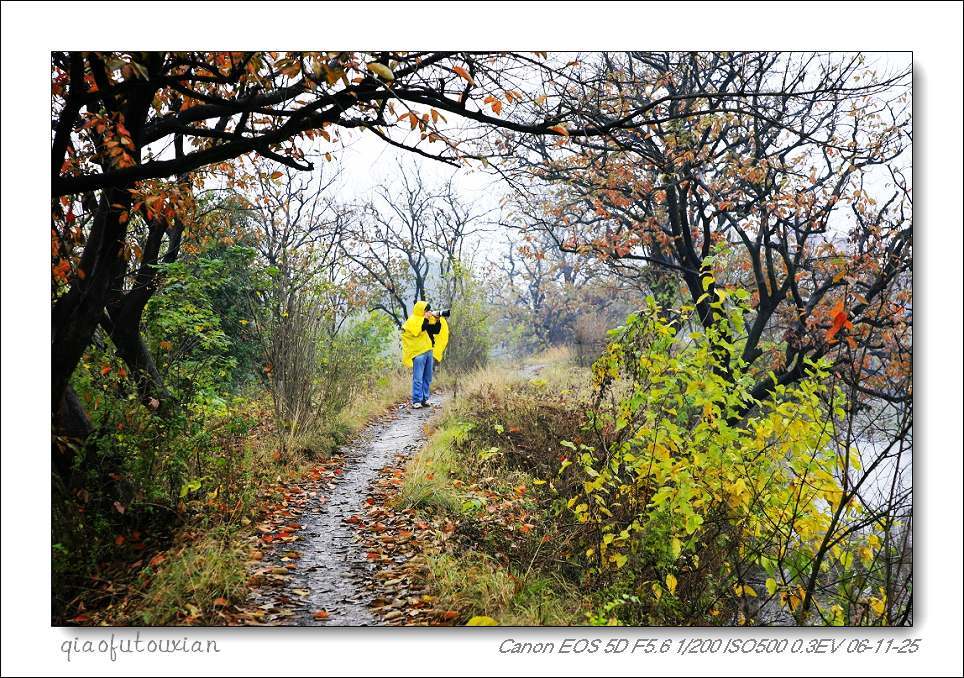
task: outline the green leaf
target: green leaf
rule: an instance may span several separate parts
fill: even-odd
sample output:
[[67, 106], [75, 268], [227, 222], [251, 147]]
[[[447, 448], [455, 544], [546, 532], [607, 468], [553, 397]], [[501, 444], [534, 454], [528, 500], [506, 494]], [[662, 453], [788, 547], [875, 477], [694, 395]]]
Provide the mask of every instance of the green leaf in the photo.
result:
[[690, 513], [686, 518], [685, 526], [687, 534], [693, 534], [703, 522], [703, 518], [695, 513]]
[[183, 484], [180, 490], [179, 496], [182, 498], [186, 497], [189, 493], [197, 491], [202, 485], [201, 480], [195, 479]]

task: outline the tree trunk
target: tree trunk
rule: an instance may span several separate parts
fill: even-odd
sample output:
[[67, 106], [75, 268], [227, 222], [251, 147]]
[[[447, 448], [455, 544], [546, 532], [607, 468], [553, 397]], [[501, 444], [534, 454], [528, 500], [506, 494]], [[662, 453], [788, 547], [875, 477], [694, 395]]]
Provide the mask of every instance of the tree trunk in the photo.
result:
[[92, 431], [92, 425], [75, 391], [68, 386], [56, 412], [53, 423], [53, 429], [59, 433], [59, 437], [54, 439], [52, 447], [52, 470], [66, 483], [69, 478], [73, 464], [77, 445], [82, 444], [88, 437]]
[[169, 230], [163, 221], [158, 220], [152, 223], [142, 251], [142, 263], [135, 277], [133, 287], [126, 293], [116, 293], [109, 302], [101, 324], [110, 337], [136, 385], [141, 402], [155, 410], [170, 400], [170, 394], [164, 386], [162, 377], [141, 335], [140, 328], [144, 309], [157, 288], [159, 253], [164, 234], [169, 235], [169, 246], [163, 258], [163, 263], [172, 263], [178, 256], [183, 226], [179, 221]]
[[126, 263], [121, 255], [126, 233], [126, 223], [121, 223], [121, 212], [130, 209], [131, 195], [127, 189], [107, 189], [101, 199], [79, 267], [80, 274], [74, 279], [68, 292], [53, 305], [52, 312], [52, 329], [51, 396], [52, 412], [58, 412], [67, 390], [70, 377], [92, 338], [95, 330], [100, 322], [112, 288], [123, 275]]
[[[154, 409], [169, 400], [170, 396], [164, 385], [163, 380], [149, 351], [144, 343], [140, 333], [140, 312], [132, 313], [119, 312], [115, 317], [109, 310], [100, 323], [109, 336], [117, 351], [118, 356], [124, 361], [135, 384], [142, 403]], [[158, 402], [152, 405], [151, 400]]]

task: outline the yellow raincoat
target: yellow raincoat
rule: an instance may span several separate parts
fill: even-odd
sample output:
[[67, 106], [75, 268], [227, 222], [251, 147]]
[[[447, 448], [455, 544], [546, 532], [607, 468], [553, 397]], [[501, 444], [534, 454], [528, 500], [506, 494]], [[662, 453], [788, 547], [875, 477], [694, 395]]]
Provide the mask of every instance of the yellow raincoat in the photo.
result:
[[418, 301], [414, 306], [412, 314], [402, 326], [402, 354], [403, 366], [412, 367], [414, 357], [432, 349], [435, 360], [441, 361], [448, 343], [449, 333], [447, 322], [444, 318], [430, 319], [430, 323], [441, 322], [441, 327], [435, 337], [434, 348], [432, 341], [427, 332], [422, 330], [422, 325], [425, 318], [426, 301]]
[[445, 350], [447, 346], [449, 337], [449, 330], [447, 322], [444, 317], [438, 317], [436, 321], [442, 324], [439, 331], [435, 336], [433, 350], [434, 359], [441, 362], [443, 358]]
[[402, 326], [401, 342], [402, 340], [403, 366], [412, 367], [414, 357], [432, 349], [432, 342], [427, 332], [421, 330], [424, 319], [425, 310], [428, 305], [426, 301], [418, 301], [414, 306], [412, 314]]

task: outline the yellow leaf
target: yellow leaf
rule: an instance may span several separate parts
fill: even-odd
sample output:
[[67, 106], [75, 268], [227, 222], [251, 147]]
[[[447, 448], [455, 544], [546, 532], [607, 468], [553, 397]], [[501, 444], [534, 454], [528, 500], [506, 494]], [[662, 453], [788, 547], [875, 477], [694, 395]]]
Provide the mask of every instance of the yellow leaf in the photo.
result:
[[498, 626], [499, 622], [491, 617], [482, 615], [484, 616], [474, 616], [467, 622], [466, 626]]
[[845, 622], [844, 617], [844, 612], [842, 607], [838, 604], [831, 605], [831, 624], [835, 626], [843, 626]]
[[768, 578], [766, 581], [766, 588], [768, 592], [771, 596], [775, 594], [777, 587], [776, 581], [772, 578]]
[[877, 617], [882, 617], [885, 611], [886, 601], [886, 597], [880, 598], [874, 597], [870, 597], [869, 604], [872, 610]]
[[367, 64], [368, 70], [386, 81], [393, 81], [395, 78], [393, 71], [385, 65], [375, 62]]
[[675, 594], [676, 589], [677, 585], [677, 578], [672, 574], [667, 574], [665, 580], [666, 586], [671, 594]]

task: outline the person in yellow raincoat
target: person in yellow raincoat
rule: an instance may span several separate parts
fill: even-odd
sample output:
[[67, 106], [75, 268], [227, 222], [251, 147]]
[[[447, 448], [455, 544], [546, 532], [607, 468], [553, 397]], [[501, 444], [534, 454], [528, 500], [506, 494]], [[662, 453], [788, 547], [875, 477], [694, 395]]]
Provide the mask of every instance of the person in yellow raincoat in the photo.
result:
[[429, 302], [422, 300], [415, 303], [412, 313], [402, 326], [401, 340], [403, 365], [412, 368], [412, 408], [430, 407], [429, 398], [434, 364], [442, 361], [448, 341], [449, 331], [445, 317], [448, 313], [437, 314], [431, 311]]

